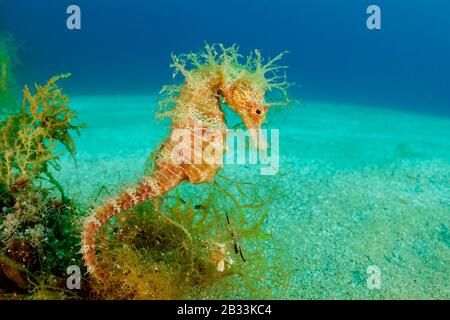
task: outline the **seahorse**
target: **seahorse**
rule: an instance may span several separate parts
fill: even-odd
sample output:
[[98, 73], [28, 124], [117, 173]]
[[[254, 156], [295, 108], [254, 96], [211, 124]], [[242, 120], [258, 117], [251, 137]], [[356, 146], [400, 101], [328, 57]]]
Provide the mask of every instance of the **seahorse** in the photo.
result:
[[[285, 73], [281, 75], [279, 71], [286, 67], [274, 65], [286, 52], [282, 53], [264, 63], [259, 50], [253, 50], [244, 63], [236, 45], [229, 47], [220, 44], [206, 45], [203, 52], [178, 55], [172, 55], [173, 78], [180, 72], [184, 77], [183, 84], [164, 86], [161, 92], [167, 97], [159, 103], [162, 108], [167, 108], [158, 115], [171, 118], [171, 133], [163, 143], [154, 161], [154, 168], [151, 174], [145, 177], [132, 188], [128, 188], [124, 193], [108, 201], [94, 210], [86, 220], [82, 236], [82, 251], [86, 267], [93, 276], [100, 280], [104, 280], [108, 277], [98, 264], [95, 244], [97, 233], [112, 217], [148, 199], [160, 197], [184, 181], [194, 184], [213, 181], [217, 173], [223, 166], [221, 161], [213, 161], [220, 158], [225, 150], [225, 136], [227, 128], [222, 104], [225, 104], [238, 114], [249, 131], [250, 138], [257, 147], [266, 149], [267, 143], [260, 130], [270, 106], [288, 103], [286, 89], [291, 85], [286, 80]], [[283, 100], [276, 102], [266, 102], [266, 93], [275, 89], [281, 90]], [[192, 134], [193, 139], [179, 140], [179, 132]], [[194, 142], [195, 139], [200, 139], [200, 144]], [[208, 149], [216, 152], [206, 153]]]

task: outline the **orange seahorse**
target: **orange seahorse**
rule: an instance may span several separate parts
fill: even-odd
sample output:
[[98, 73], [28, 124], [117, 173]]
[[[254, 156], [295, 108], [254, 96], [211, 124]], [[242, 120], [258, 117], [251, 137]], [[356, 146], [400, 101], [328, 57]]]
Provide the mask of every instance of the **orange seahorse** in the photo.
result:
[[[106, 275], [99, 267], [97, 261], [95, 243], [97, 233], [112, 217], [148, 199], [159, 197], [172, 189], [185, 180], [194, 184], [213, 181], [217, 171], [222, 167], [221, 161], [211, 161], [215, 157], [220, 157], [225, 149], [224, 140], [227, 128], [220, 102], [225, 103], [241, 117], [255, 145], [261, 148], [266, 148], [266, 142], [259, 130], [271, 105], [287, 103], [286, 89], [290, 86], [284, 75], [279, 75], [279, 70], [286, 67], [274, 65], [284, 54], [284, 52], [264, 64], [258, 49], [248, 56], [245, 63], [240, 63], [241, 56], [236, 45], [227, 48], [220, 44], [218, 45], [206, 45], [204, 52], [197, 54], [192, 53], [178, 56], [172, 55], [174, 72], [174, 78], [179, 71], [186, 79], [181, 85], [165, 86], [161, 92], [167, 95], [161, 106], [171, 106], [170, 110], [162, 113], [162, 117], [168, 117], [172, 119], [171, 135], [162, 145], [155, 160], [153, 172], [134, 187], [128, 189], [123, 193], [94, 210], [85, 222], [82, 238], [82, 252], [88, 271], [98, 279], [106, 279]], [[265, 98], [266, 91], [276, 89], [283, 92], [284, 100], [280, 102], [266, 103]], [[181, 142], [174, 138], [174, 132], [191, 132], [194, 138], [202, 139], [199, 148], [189, 138]], [[217, 150], [212, 156], [204, 152], [207, 148]], [[272, 75], [267, 78], [267, 72]]]

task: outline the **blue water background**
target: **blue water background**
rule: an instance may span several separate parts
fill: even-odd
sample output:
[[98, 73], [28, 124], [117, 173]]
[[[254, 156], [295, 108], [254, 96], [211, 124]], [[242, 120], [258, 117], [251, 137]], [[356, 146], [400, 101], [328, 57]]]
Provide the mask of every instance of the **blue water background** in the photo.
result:
[[[70, 94], [155, 94], [163, 84], [171, 82], [170, 54], [199, 50], [204, 42], [238, 43], [244, 53], [254, 48], [260, 48], [265, 56], [273, 56], [283, 50], [291, 51], [283, 63], [290, 66], [288, 73], [290, 79], [302, 86], [293, 91], [294, 96], [305, 102], [316, 100], [340, 103], [364, 104], [450, 115], [450, 2], [445, 0], [423, 1], [376, 0], [372, 1], [275, 0], [200, 0], [147, 1], [143, 0], [0, 0], [0, 28], [12, 32], [21, 44], [21, 66], [19, 76], [20, 84], [40, 82], [57, 73], [72, 72], [73, 77], [63, 85]], [[380, 5], [382, 12], [382, 30], [372, 32], [366, 28], [366, 7], [371, 4]], [[66, 7], [71, 4], [80, 5], [82, 12], [82, 31], [71, 31], [66, 28]]]

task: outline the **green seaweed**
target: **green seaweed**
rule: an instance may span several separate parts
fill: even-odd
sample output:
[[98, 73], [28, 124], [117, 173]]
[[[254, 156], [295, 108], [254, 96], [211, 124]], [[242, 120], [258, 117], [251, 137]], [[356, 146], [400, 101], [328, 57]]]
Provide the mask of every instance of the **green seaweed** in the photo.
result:
[[74, 131], [79, 134], [79, 129], [84, 126], [72, 124], [77, 115], [67, 105], [69, 100], [62, 92], [55, 82], [61, 79], [66, 78], [71, 75], [67, 74], [51, 78], [45, 86], [35, 85], [36, 93], [32, 94], [28, 87], [24, 86], [22, 109], [20, 113], [9, 116], [5, 122], [0, 123], [0, 181], [8, 185], [10, 189], [19, 184], [44, 180], [49, 182], [60, 191], [64, 199], [64, 192], [51, 173], [50, 167], [59, 170], [58, 159], [60, 153], [55, 152], [58, 143], [62, 144], [73, 157], [76, 151], [74, 142], [70, 131]]
[[[247, 285], [254, 281], [251, 275], [255, 273], [255, 268], [262, 270], [265, 262], [255, 251], [254, 247], [247, 247], [247, 242], [260, 238], [267, 239], [268, 235], [263, 232], [263, 223], [269, 211], [261, 210], [261, 204], [244, 203], [236, 199], [238, 195], [231, 180], [221, 179], [221, 186], [217, 184], [196, 185], [194, 194], [192, 186], [186, 185], [160, 198], [149, 200], [121, 214], [99, 234], [99, 264], [108, 270], [108, 282], [93, 282], [91, 297], [106, 299], [173, 299], [187, 297], [193, 298], [201, 294], [203, 290], [228, 277], [248, 277]], [[250, 217], [259, 216], [255, 223], [241, 220], [243, 215]], [[247, 183], [245, 193], [255, 192], [255, 186]], [[248, 266], [254, 267], [250, 272]], [[220, 269], [222, 261], [224, 268]], [[221, 289], [226, 290], [226, 285]]]
[[[15, 293], [21, 293], [25, 290], [30, 290], [33, 297], [43, 297], [43, 292], [62, 297], [53, 282], [63, 283], [65, 268], [81, 256], [76, 254], [79, 249], [79, 231], [76, 226], [80, 212], [74, 201], [66, 197], [61, 186], [51, 173], [51, 168], [59, 170], [58, 159], [61, 154], [56, 152], [57, 143], [62, 145], [74, 157], [76, 150], [70, 131], [77, 131], [84, 126], [72, 124], [76, 116], [68, 106], [68, 99], [56, 84], [59, 79], [67, 78], [68, 74], [51, 78], [45, 86], [35, 85], [36, 93], [32, 94], [26, 85], [23, 91], [23, 100], [21, 112], [9, 115], [0, 125], [0, 206], [2, 210], [0, 214], [0, 276], [6, 279], [0, 283], [0, 290]], [[57, 198], [53, 189], [60, 191], [61, 198]]]

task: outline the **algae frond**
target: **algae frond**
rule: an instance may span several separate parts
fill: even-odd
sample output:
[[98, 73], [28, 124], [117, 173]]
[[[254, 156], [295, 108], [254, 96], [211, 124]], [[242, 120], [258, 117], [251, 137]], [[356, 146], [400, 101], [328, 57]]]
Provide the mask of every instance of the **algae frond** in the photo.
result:
[[[236, 182], [224, 177], [213, 184], [198, 185], [193, 188], [187, 184], [162, 197], [144, 202], [117, 216], [101, 231], [99, 238], [99, 263], [108, 273], [108, 281], [104, 282], [93, 280], [93, 297], [105, 299], [177, 299], [185, 297], [193, 298], [200, 295], [203, 290], [229, 277], [248, 277], [247, 285], [253, 281], [254, 266], [261, 268], [265, 263], [261, 254], [251, 242], [271, 237], [264, 232], [263, 224], [273, 197], [256, 195], [254, 183]], [[227, 290], [224, 282], [223, 290]]]
[[[65, 268], [76, 255], [79, 234], [75, 225], [75, 217], [80, 214], [73, 201], [65, 197], [63, 190], [51, 173], [51, 167], [59, 170], [58, 161], [60, 154], [55, 152], [57, 143], [62, 144], [71, 155], [75, 155], [75, 146], [70, 131], [77, 132], [83, 126], [73, 124], [76, 115], [68, 106], [68, 99], [56, 84], [59, 79], [67, 78], [68, 74], [51, 78], [45, 86], [35, 85], [36, 93], [32, 94], [26, 85], [23, 91], [22, 109], [20, 113], [9, 115], [4, 122], [0, 122], [0, 272], [1, 285], [0, 294], [3, 289], [21, 293], [39, 288], [39, 293], [50, 289], [49, 279], [51, 274], [52, 281], [64, 282], [64, 278], [57, 278], [64, 275]], [[61, 193], [61, 198], [56, 198], [53, 187]]]

